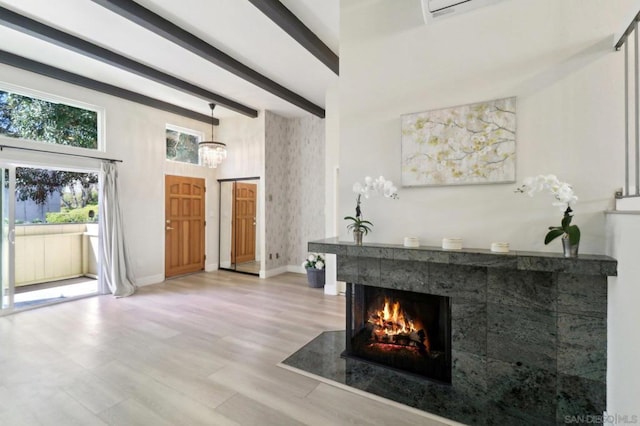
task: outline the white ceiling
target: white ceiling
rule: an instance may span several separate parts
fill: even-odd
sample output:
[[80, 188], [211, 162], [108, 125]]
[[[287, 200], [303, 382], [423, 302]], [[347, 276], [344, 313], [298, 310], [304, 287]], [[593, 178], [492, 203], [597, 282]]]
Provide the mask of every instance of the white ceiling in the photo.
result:
[[[303, 117], [309, 113], [222, 69], [89, 0], [0, 0], [0, 5], [30, 18], [81, 38], [257, 110], [270, 110], [286, 117]], [[326, 89], [337, 80], [337, 76], [255, 7], [248, 0], [135, 0], [141, 5], [188, 31], [258, 72], [324, 109]], [[173, 89], [0, 25], [1, 48], [15, 54], [209, 115], [208, 101]], [[337, 55], [339, 45], [339, 0], [280, 0]], [[219, 107], [215, 111], [215, 116], [221, 118], [235, 116], [235, 112]]]

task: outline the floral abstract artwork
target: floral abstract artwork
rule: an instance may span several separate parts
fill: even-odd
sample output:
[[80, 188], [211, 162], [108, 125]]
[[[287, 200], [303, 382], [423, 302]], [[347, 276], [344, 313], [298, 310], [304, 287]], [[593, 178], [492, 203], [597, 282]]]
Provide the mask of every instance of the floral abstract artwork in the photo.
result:
[[402, 186], [425, 186], [506, 183], [515, 181], [516, 129], [516, 97], [502, 99], [431, 111], [402, 115]]

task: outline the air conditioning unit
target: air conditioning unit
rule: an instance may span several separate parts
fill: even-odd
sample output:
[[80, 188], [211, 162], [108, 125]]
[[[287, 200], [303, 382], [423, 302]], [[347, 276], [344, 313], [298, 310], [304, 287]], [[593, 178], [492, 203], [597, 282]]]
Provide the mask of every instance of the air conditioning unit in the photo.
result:
[[504, 0], [421, 0], [424, 19], [427, 24], [435, 21], [463, 13], [485, 6], [497, 3]]

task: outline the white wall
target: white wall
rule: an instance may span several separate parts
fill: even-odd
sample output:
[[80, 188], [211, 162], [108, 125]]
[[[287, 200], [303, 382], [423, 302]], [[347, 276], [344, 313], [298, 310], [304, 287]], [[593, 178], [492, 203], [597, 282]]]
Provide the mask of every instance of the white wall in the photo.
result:
[[[340, 111], [339, 104], [340, 96], [338, 82], [328, 89], [326, 96], [325, 141], [325, 199], [324, 203], [325, 209], [325, 237], [331, 237], [339, 234], [339, 229], [343, 224], [338, 215], [338, 193], [340, 138]], [[346, 290], [346, 284], [337, 282], [336, 278], [337, 270], [337, 260], [335, 255], [327, 254], [325, 258], [326, 264], [326, 277], [324, 290], [326, 294], [336, 295]]]
[[618, 260], [618, 276], [609, 279], [608, 294], [608, 344], [607, 361], [608, 365], [607, 378], [607, 410], [609, 414], [636, 415], [640, 421], [640, 363], [640, 336], [637, 330], [640, 323], [640, 311], [637, 304], [640, 299], [640, 264], [637, 257], [640, 252], [640, 215], [636, 212], [630, 214], [626, 213], [607, 214], [607, 253]]
[[[517, 95], [517, 180], [541, 173], [553, 173], [572, 184], [580, 199], [575, 209], [575, 221], [582, 230], [581, 253], [611, 254], [619, 260], [618, 277], [610, 279], [608, 307], [608, 414], [637, 415], [640, 374], [637, 365], [640, 342], [636, 329], [638, 322], [638, 234], [640, 230], [637, 216], [612, 216], [607, 230], [603, 211], [612, 208], [614, 191], [622, 186], [624, 169], [623, 54], [614, 52], [612, 47], [639, 9], [637, 0], [512, 0], [427, 25], [422, 22], [418, 1], [367, 0], [345, 0], [341, 2], [340, 167], [338, 218], [352, 212], [355, 205], [351, 186], [366, 175], [381, 175], [400, 183], [400, 115]], [[541, 195], [532, 199], [512, 193], [517, 184], [476, 186], [400, 188], [400, 200], [365, 199], [362, 211], [376, 225], [368, 240], [401, 244], [403, 235], [418, 235], [423, 245], [438, 245], [443, 236], [462, 236], [467, 247], [488, 247], [492, 241], [509, 241], [513, 249], [560, 252], [559, 242], [544, 247], [543, 238], [548, 225], [558, 225], [561, 213], [551, 206], [551, 200]], [[340, 237], [349, 239], [342, 225]]]
[[[119, 166], [119, 183], [126, 238], [137, 283], [144, 285], [162, 281], [164, 276], [164, 173], [206, 178], [207, 188], [215, 188], [216, 170], [192, 165], [169, 162], [165, 161], [165, 127], [167, 123], [208, 133], [210, 125], [72, 85], [0, 64], [0, 81], [96, 106], [105, 111], [106, 156], [125, 160]], [[207, 269], [216, 267], [209, 262], [217, 261], [217, 226], [208, 226], [206, 239]], [[211, 190], [207, 193], [206, 208], [208, 223], [217, 223], [217, 195]], [[46, 155], [29, 157], [44, 163], [68, 163], [71, 161]], [[86, 161], [89, 165], [97, 166], [96, 162]], [[17, 154], [26, 158], [26, 154]]]
[[265, 147], [265, 112], [260, 112], [257, 118], [238, 116], [222, 119], [216, 130], [216, 138], [227, 145], [228, 158], [218, 168], [218, 179], [253, 177], [264, 177]]
[[[613, 207], [613, 192], [621, 185], [623, 173], [623, 55], [613, 51], [613, 33], [622, 31], [637, 11], [637, 1], [579, 0], [529, 0], [507, 1], [428, 25], [422, 22], [419, 1], [380, 0], [376, 2], [354, 0], [341, 2], [340, 166], [338, 218], [353, 212], [356, 199], [350, 187], [367, 175], [383, 175], [400, 184], [400, 115], [517, 95], [517, 182], [530, 175], [553, 173], [572, 184], [580, 200], [575, 209], [575, 222], [582, 230], [581, 253], [605, 253], [604, 210]], [[373, 233], [366, 237], [369, 241], [401, 243], [403, 235], [418, 235], [423, 245], [439, 245], [443, 236], [462, 236], [466, 247], [489, 248], [491, 241], [508, 241], [515, 250], [561, 251], [560, 243], [542, 244], [548, 225], [559, 225], [561, 214], [544, 195], [531, 198], [513, 193], [516, 184], [449, 187], [400, 188], [400, 200], [365, 199], [362, 212], [375, 224]], [[340, 238], [350, 239], [341, 219]]]

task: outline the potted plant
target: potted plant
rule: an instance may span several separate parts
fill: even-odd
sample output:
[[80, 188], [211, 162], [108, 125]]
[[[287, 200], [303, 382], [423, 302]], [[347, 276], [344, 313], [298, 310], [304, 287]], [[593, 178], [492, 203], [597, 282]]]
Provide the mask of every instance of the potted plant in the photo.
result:
[[555, 175], [538, 175], [540, 176], [526, 178], [523, 185], [516, 189], [516, 192], [523, 193], [533, 196], [535, 192], [546, 190], [552, 194], [556, 200], [553, 205], [560, 208], [564, 211], [561, 226], [550, 226], [548, 232], [545, 237], [544, 243], [547, 244], [559, 237], [562, 237], [563, 251], [565, 257], [577, 257], [580, 239], [580, 230], [577, 225], [572, 225], [573, 213], [571, 207], [578, 199], [574, 192], [572, 186], [565, 182], [560, 182]]
[[398, 199], [397, 189], [390, 180], [386, 180], [382, 175], [375, 180], [368, 176], [366, 176], [364, 185], [358, 182], [353, 185], [353, 191], [357, 194], [356, 201], [356, 216], [345, 216], [344, 219], [352, 221], [347, 225], [347, 229], [353, 232], [354, 241], [356, 245], [362, 245], [362, 237], [370, 232], [373, 225], [370, 221], [362, 219], [361, 202], [362, 196], [368, 198], [372, 195], [381, 194], [387, 198]]
[[324, 287], [325, 281], [325, 260], [322, 255], [313, 253], [308, 256], [308, 258], [303, 262], [302, 266], [306, 269], [308, 285], [313, 288], [320, 288]]
[[352, 222], [347, 225], [347, 229], [353, 232], [354, 240], [355, 244], [360, 245], [362, 244], [362, 239], [363, 235], [367, 235], [371, 231], [371, 227], [374, 225], [369, 221], [360, 218], [360, 217], [347, 216], [343, 218], [346, 220], [351, 220]]
[[562, 236], [563, 249], [565, 257], [577, 257], [580, 238], [580, 231], [577, 225], [571, 225], [573, 210], [569, 207], [567, 207], [564, 214], [560, 227], [549, 226], [549, 231], [545, 237], [545, 244], [547, 244], [556, 238]]

